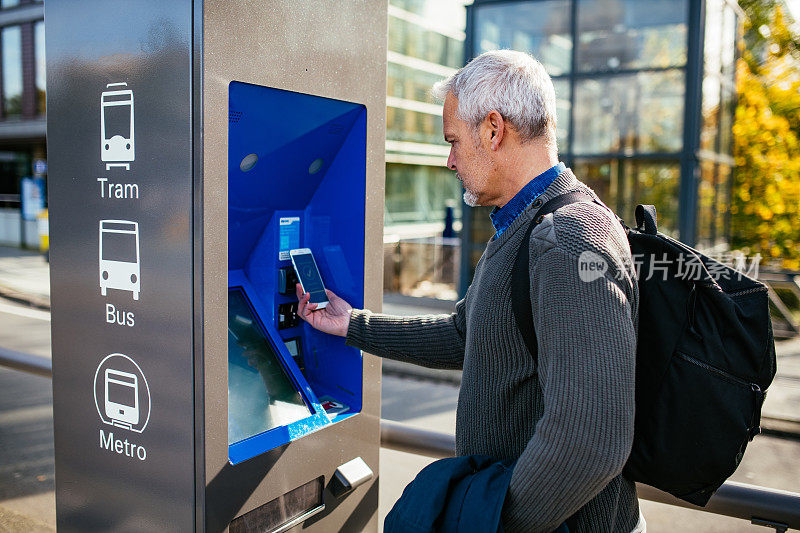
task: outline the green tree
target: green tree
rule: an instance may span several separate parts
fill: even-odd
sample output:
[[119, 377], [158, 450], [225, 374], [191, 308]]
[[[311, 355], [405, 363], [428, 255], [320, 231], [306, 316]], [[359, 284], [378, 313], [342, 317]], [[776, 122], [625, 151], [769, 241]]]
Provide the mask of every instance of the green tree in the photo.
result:
[[739, 2], [750, 18], [745, 24], [745, 49], [737, 67], [737, 84], [738, 102], [734, 127], [734, 154], [736, 165], [731, 212], [732, 246], [773, 259], [785, 268], [800, 269], [800, 41], [792, 32], [781, 5], [775, 1], [746, 0]]

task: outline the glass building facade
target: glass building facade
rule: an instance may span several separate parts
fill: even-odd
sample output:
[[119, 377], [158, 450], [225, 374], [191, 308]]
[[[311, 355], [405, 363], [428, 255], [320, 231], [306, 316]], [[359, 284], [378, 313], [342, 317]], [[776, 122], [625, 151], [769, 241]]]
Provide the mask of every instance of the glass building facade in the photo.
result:
[[38, 235], [35, 221], [22, 222], [20, 212], [20, 198], [21, 178], [46, 175], [45, 67], [44, 12], [42, 1], [29, 0], [1, 0], [0, 5], [0, 244], [38, 246]]
[[431, 88], [434, 83], [453, 73], [463, 65], [466, 13], [464, 0], [390, 0], [388, 14], [386, 182], [386, 200], [385, 221], [386, 233], [420, 237], [441, 233], [446, 205], [460, 206], [461, 185], [446, 167], [449, 146], [443, 141], [441, 104], [432, 97]]
[[[735, 102], [734, 75], [741, 11], [734, 1], [725, 0], [476, 0], [468, 9], [466, 40], [467, 59], [488, 50], [507, 48], [529, 52], [542, 63], [554, 81], [558, 110], [558, 139], [560, 158], [631, 226], [635, 224], [633, 215], [636, 204], [655, 204], [660, 230], [690, 244], [707, 247], [725, 246], [729, 233], [729, 209], [732, 180], [732, 127]], [[471, 281], [472, 270], [493, 232], [486, 208], [464, 208], [460, 285], [462, 295]]]
[[385, 194], [384, 267], [384, 290], [388, 292], [448, 299], [456, 298], [459, 272], [459, 240], [452, 235], [460, 229], [462, 189], [452, 171], [445, 168], [450, 146], [443, 141], [442, 121], [442, 105], [432, 97], [431, 89], [435, 83], [452, 74], [463, 65], [467, 0], [389, 0], [388, 13], [386, 170]]

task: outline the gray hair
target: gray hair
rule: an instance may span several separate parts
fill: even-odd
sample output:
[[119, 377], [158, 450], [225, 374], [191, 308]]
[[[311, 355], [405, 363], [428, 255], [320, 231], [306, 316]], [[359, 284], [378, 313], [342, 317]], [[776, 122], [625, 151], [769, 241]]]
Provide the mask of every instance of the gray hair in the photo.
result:
[[554, 87], [550, 78], [541, 63], [526, 53], [509, 50], [497, 50], [486, 52], [476, 57], [454, 74], [433, 86], [433, 95], [442, 101], [451, 92], [458, 100], [457, 116], [476, 128], [484, 120], [490, 111], [495, 110], [514, 127], [525, 141], [544, 136], [555, 145], [556, 129], [556, 104]]

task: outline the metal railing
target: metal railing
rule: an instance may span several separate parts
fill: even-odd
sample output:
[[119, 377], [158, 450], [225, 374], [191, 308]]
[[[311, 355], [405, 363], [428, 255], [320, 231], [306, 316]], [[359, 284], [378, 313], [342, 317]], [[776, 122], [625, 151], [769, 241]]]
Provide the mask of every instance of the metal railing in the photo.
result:
[[19, 370], [48, 378], [52, 378], [52, 363], [50, 358], [24, 353], [0, 347], [0, 366], [5, 366], [14, 369]]
[[[754, 524], [770, 527], [781, 533], [790, 528], [800, 530], [800, 494], [729, 481], [717, 490], [705, 507], [695, 506], [650, 486], [637, 483], [637, 496], [642, 499], [727, 516], [748, 520]], [[454, 456], [455, 444], [454, 435], [419, 429], [400, 423], [381, 419], [381, 445], [385, 448], [439, 458]]]
[[[790, 528], [800, 530], [800, 494], [729, 481], [717, 490], [705, 507], [695, 506], [652, 487], [637, 483], [637, 494], [641, 499], [748, 520], [754, 524], [770, 527], [781, 533]], [[381, 447], [438, 458], [454, 457], [455, 435], [415, 428], [398, 422], [381, 419]], [[52, 378], [52, 364], [48, 358], [0, 348], [0, 365], [46, 377]]]
[[767, 285], [769, 298], [772, 305], [773, 327], [775, 338], [789, 338], [800, 335], [800, 325], [785, 302], [775, 290], [781, 289], [793, 294], [794, 298], [800, 301], [800, 273], [777, 269], [762, 269], [758, 275], [758, 279]]

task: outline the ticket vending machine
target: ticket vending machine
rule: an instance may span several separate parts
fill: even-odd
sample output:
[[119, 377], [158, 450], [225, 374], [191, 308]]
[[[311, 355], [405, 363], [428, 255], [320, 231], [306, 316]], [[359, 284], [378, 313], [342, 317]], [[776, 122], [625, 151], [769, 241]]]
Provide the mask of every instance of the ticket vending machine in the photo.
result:
[[[354, 306], [363, 306], [364, 264], [364, 216], [367, 110], [361, 104], [235, 81], [229, 83], [228, 168], [228, 420], [229, 460], [235, 464], [360, 413], [362, 406], [363, 359], [360, 351], [344, 345], [344, 339], [315, 331], [297, 316], [296, 270], [289, 256], [292, 249], [309, 248], [325, 284]], [[287, 110], [295, 119], [286, 122]]]
[[48, 0], [46, 4], [48, 157], [50, 169], [52, 336], [57, 519], [59, 531], [376, 531], [380, 440], [380, 360], [345, 344], [344, 339], [316, 331], [298, 318], [291, 250], [309, 248], [325, 286], [356, 307], [379, 308], [381, 298], [387, 5], [362, 0], [153, 2]]

